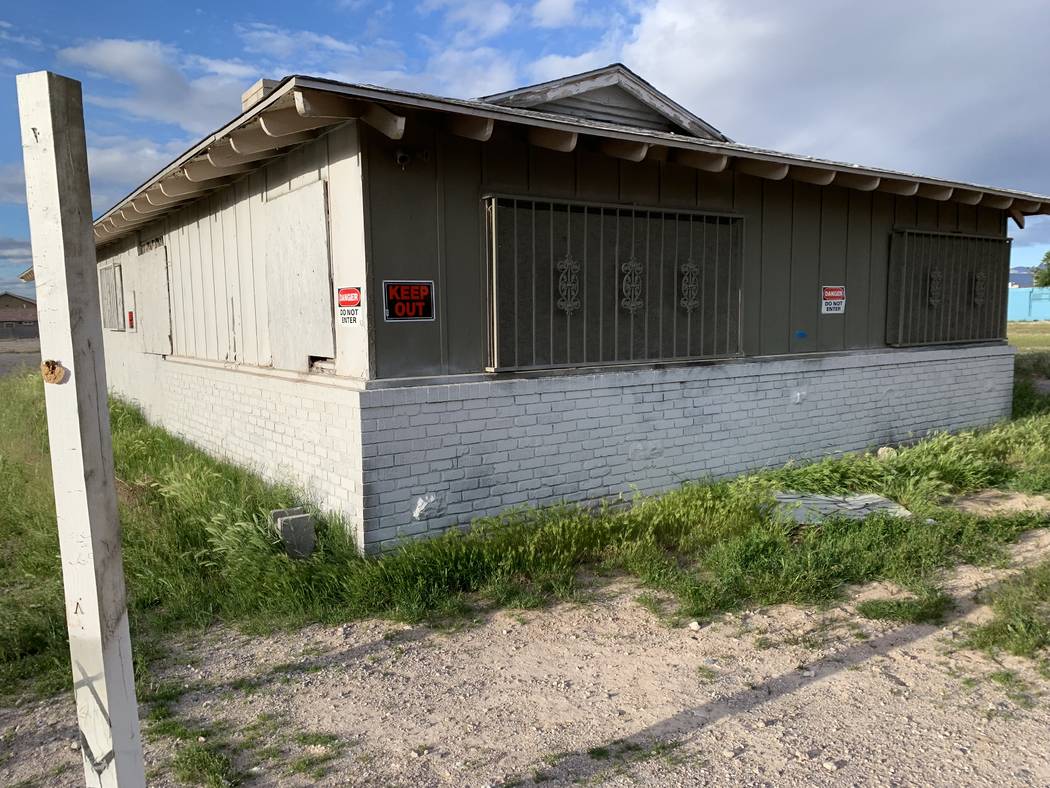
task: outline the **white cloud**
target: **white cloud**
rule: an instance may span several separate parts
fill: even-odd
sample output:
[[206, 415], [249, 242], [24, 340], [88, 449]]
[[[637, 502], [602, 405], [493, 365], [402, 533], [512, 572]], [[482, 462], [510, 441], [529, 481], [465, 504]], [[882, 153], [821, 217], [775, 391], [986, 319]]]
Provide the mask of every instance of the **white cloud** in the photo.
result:
[[1029, 217], [1026, 222], [1026, 226], [1024, 230], [1011, 226], [1011, 234], [1014, 238], [1013, 246], [1050, 246], [1050, 217], [1040, 216], [1038, 217]]
[[29, 241], [7, 237], [0, 237], [0, 262], [12, 264], [23, 268], [28, 267], [32, 259]]
[[32, 295], [34, 288], [32, 284], [22, 283], [17, 277], [32, 264], [31, 252], [29, 242], [24, 240], [7, 237], [0, 237], [0, 292], [5, 291], [14, 292], [21, 295]]
[[284, 60], [295, 58], [303, 62], [315, 62], [334, 56], [345, 56], [354, 55], [360, 52], [358, 46], [329, 35], [302, 30], [291, 30], [265, 23], [253, 23], [246, 25], [240, 25], [235, 28], [237, 34], [244, 43], [246, 51], [264, 56], [272, 60]]
[[[512, 62], [499, 50], [488, 47], [469, 49], [448, 49], [435, 53], [427, 62], [425, 70], [426, 79], [430, 80], [434, 90], [457, 97], [475, 97], [496, 93], [515, 87], [517, 83], [517, 70]], [[419, 89], [418, 82], [414, 88]]]
[[877, 4], [842, 4], [826, 0], [756, 0], [747, 4], [718, 0], [649, 0], [643, 4], [622, 48], [622, 60], [663, 91], [739, 141], [791, 151], [991, 184], [1047, 192], [1050, 155], [1043, 141], [1050, 124], [1050, 104], [1035, 97], [1034, 83], [1020, 75], [1045, 74], [1050, 67], [1050, 53], [1041, 41], [1050, 21], [1050, 6], [1007, 0], [993, 4], [967, 4], [965, 13], [948, 0], [921, 3], [893, 0]]
[[446, 26], [455, 30], [454, 43], [461, 46], [480, 39], [486, 39], [499, 35], [509, 28], [515, 16], [514, 8], [503, 0], [427, 0], [422, 7], [424, 12], [443, 11]]
[[93, 90], [86, 99], [96, 105], [119, 110], [139, 118], [171, 124], [197, 134], [211, 131], [239, 110], [241, 95], [258, 73], [255, 68], [236, 60], [226, 61], [185, 55], [174, 46], [157, 41], [117, 39], [96, 39], [62, 50], [58, 54], [60, 62], [85, 68], [93, 75], [128, 88], [131, 92], [121, 95], [101, 94]]
[[573, 21], [576, 15], [576, 0], [537, 0], [532, 8], [532, 19], [534, 24], [540, 27], [559, 27], [567, 25]]
[[10, 164], [0, 164], [0, 204], [25, 204], [25, 183], [22, 163], [12, 163]]
[[38, 38], [21, 34], [16, 30], [15, 26], [8, 22], [0, 20], [0, 42], [36, 50], [44, 49], [44, 43]]
[[555, 55], [547, 55], [529, 64], [528, 71], [531, 79], [536, 82], [543, 82], [586, 71], [608, 65], [619, 57], [616, 51], [606, 47], [600, 47], [575, 56]]
[[110, 136], [92, 135], [87, 148], [93, 211], [96, 216], [107, 210], [135, 186], [143, 182], [169, 163], [192, 144], [190, 140], [178, 139], [162, 143], [146, 139], [114, 135]]

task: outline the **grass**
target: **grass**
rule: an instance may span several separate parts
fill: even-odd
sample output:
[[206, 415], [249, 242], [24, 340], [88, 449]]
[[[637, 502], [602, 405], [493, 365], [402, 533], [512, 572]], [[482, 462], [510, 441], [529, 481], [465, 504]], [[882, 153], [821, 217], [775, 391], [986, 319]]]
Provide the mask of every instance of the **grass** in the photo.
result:
[[[661, 496], [635, 498], [625, 506], [594, 511], [576, 507], [515, 511], [429, 541], [411, 543], [379, 560], [358, 558], [341, 521], [320, 517], [316, 552], [308, 561], [287, 559], [268, 521], [268, 511], [302, 502], [294, 490], [268, 485], [249, 473], [213, 459], [147, 423], [134, 407], [117, 401], [110, 404], [131, 623], [140, 676], [172, 633], [220, 621], [257, 631], [312, 622], [335, 623], [372, 615], [408, 621], [455, 616], [486, 606], [529, 608], [578, 594], [581, 577], [618, 572], [629, 574], [677, 609], [676, 616], [705, 619], [744, 606], [781, 603], [820, 604], [840, 598], [848, 585], [888, 579], [920, 596], [932, 588], [937, 570], [962, 562], [985, 563], [1001, 559], [1004, 546], [1025, 531], [1048, 524], [1034, 514], [981, 519], [941, 507], [943, 496], [997, 486], [1037, 493], [1050, 491], [1050, 406], [1033, 391], [1028, 416], [981, 432], [931, 436], [884, 462], [869, 454], [850, 455], [714, 483], [692, 482]], [[0, 594], [0, 687], [54, 693], [68, 684], [69, 668], [41, 381], [35, 375], [0, 378]], [[913, 518], [870, 517], [863, 522], [829, 521], [818, 527], [802, 527], [772, 514], [772, 492], [779, 488], [830, 494], [876, 492], [899, 501], [920, 515]], [[881, 609], [883, 615], [930, 617], [937, 605], [927, 600], [926, 607]]]
[[1010, 581], [999, 586], [983, 599], [991, 605], [993, 612], [992, 620], [975, 628], [969, 635], [966, 645], [994, 654], [1003, 652], [1017, 656], [1036, 658], [1050, 645], [1050, 562], [1045, 562], [1024, 572]]
[[1050, 320], [1049, 321], [1013, 322], [1008, 324], [1008, 341], [1022, 353], [1045, 351], [1050, 352]]
[[239, 784], [242, 778], [235, 770], [229, 757], [224, 753], [214, 748], [196, 742], [181, 746], [177, 751], [172, 762], [172, 772], [180, 782], [212, 788], [222, 788]]
[[857, 611], [866, 618], [916, 624], [934, 624], [941, 623], [954, 606], [951, 596], [938, 591], [932, 591], [914, 598], [898, 599], [872, 599], [857, 604]]

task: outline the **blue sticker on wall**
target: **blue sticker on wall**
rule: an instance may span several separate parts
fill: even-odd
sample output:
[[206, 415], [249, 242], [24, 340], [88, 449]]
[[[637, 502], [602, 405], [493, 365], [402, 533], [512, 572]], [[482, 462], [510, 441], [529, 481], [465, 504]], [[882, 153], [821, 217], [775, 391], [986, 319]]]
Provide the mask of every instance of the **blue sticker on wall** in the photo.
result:
[[804, 339], [808, 337], [807, 331], [803, 330], [796, 330], [794, 336], [798, 339]]

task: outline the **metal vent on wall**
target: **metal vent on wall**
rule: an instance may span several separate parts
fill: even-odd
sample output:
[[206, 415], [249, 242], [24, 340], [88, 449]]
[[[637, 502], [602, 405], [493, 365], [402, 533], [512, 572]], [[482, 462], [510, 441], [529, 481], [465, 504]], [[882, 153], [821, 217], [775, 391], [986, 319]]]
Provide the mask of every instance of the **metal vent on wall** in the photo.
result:
[[739, 217], [692, 212], [500, 196], [487, 199], [490, 251], [491, 330], [489, 340], [490, 370], [508, 370], [725, 357], [740, 354], [740, 280], [743, 220]]
[[893, 347], [998, 340], [1006, 337], [1006, 308], [1009, 271], [1010, 239], [998, 237], [899, 230], [892, 237], [887, 316], [887, 343]]

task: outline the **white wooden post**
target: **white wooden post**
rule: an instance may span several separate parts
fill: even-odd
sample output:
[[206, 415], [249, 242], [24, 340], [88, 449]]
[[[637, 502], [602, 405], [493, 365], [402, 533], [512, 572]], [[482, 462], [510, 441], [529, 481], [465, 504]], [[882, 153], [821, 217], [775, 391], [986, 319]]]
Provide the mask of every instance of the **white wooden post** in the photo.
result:
[[86, 781], [89, 786], [132, 788], [146, 785], [135, 694], [116, 499], [85, 140], [81, 88], [78, 82], [45, 71], [16, 77], [37, 298], [42, 359], [58, 362], [45, 377], [45, 391], [50, 447], [74, 687]]

